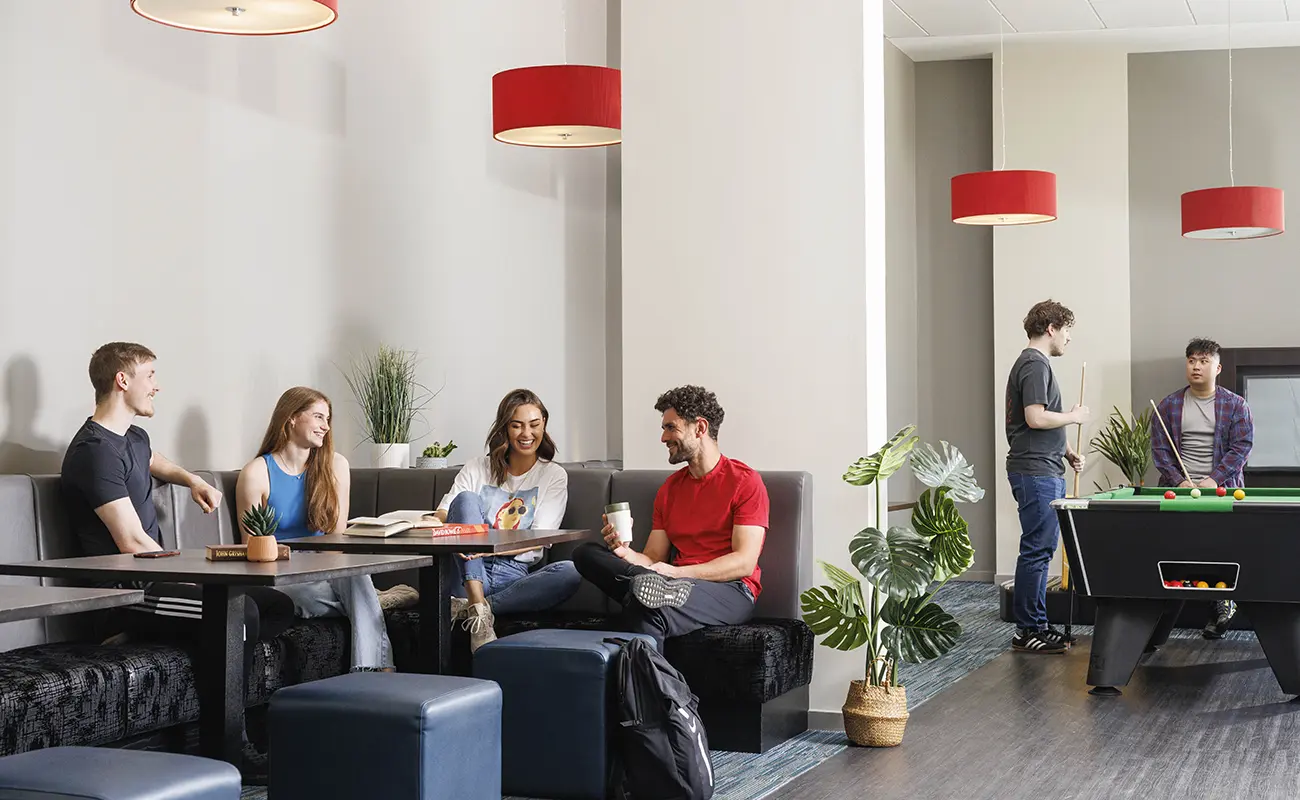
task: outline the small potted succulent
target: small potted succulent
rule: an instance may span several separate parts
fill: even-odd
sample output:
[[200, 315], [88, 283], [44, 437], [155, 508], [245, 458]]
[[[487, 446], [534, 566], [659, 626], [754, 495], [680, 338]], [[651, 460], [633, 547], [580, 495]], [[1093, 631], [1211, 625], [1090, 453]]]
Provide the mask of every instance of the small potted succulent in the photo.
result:
[[253, 562], [273, 562], [279, 558], [279, 548], [274, 534], [279, 525], [274, 509], [263, 503], [263, 504], [249, 508], [242, 517], [242, 524], [249, 537], [247, 547], [247, 560]]
[[417, 459], [417, 468], [428, 469], [437, 469], [447, 467], [448, 455], [457, 448], [453, 441], [449, 441], [445, 446], [436, 441], [431, 445], [425, 448], [421, 457]]

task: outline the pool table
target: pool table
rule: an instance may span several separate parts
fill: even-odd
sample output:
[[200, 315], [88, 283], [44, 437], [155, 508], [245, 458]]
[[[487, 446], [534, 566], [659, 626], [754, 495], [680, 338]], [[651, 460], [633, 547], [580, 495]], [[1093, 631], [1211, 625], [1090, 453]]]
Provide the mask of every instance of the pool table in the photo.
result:
[[1286, 694], [1300, 694], [1300, 488], [1247, 488], [1243, 499], [1203, 489], [1200, 497], [1192, 497], [1189, 489], [1177, 489], [1169, 500], [1165, 488], [1129, 487], [1054, 502], [1070, 567], [1071, 582], [1076, 593], [1094, 598], [1096, 619], [1087, 679], [1093, 694], [1114, 695], [1129, 681], [1145, 649], [1165, 643], [1183, 604], [1190, 600], [1234, 600], [1248, 617], [1281, 688]]

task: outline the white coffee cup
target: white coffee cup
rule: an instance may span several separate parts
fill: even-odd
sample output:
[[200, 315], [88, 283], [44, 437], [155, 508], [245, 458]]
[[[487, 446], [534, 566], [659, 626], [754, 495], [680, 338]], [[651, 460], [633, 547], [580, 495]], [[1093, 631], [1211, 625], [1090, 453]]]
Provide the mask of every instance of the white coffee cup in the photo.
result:
[[624, 502], [607, 505], [605, 511], [607, 520], [618, 534], [621, 542], [625, 544], [631, 543], [633, 536], [633, 522], [629, 503]]

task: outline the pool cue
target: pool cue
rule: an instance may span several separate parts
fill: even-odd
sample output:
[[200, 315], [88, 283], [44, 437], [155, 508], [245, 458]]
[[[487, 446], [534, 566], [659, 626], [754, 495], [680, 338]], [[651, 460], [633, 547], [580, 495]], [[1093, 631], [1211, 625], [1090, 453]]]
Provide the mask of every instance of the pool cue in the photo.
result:
[[[1062, 546], [1062, 590], [1069, 590], [1067, 620], [1065, 625], [1064, 638], [1068, 645], [1075, 641], [1072, 635], [1072, 622], [1074, 602], [1074, 590], [1069, 581], [1069, 571], [1068, 552]], [[1082, 363], [1081, 373], [1080, 396], [1079, 404], [1083, 405], [1086, 396], [1085, 392], [1086, 380], [1086, 361]], [[1077, 431], [1076, 446], [1076, 453], [1081, 453], [1083, 424], [1081, 422]], [[1079, 490], [1080, 474], [1077, 470], [1074, 475], [1074, 498], [1079, 497]]]
[[1180, 467], [1187, 482], [1194, 485], [1187, 470], [1177, 447], [1173, 441], [1172, 437], [1159, 412], [1154, 401], [1149, 399], [1151, 405], [1156, 417], [1165, 433], [1176, 456]]

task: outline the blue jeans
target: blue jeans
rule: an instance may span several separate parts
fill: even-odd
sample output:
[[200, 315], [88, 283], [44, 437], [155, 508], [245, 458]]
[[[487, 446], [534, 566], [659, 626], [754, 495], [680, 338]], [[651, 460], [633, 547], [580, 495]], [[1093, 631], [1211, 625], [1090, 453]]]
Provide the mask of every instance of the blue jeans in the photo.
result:
[[1054, 553], [1059, 536], [1059, 526], [1055, 510], [1051, 508], [1051, 502], [1065, 496], [1065, 481], [1063, 477], [1029, 475], [1009, 472], [1008, 477], [1017, 506], [1022, 531], [1014, 581], [1013, 616], [1017, 627], [1023, 630], [1045, 630], [1048, 626], [1046, 607], [1046, 590], [1049, 565]]
[[[514, 556], [483, 556], [468, 560], [457, 557], [456, 562], [461, 573], [462, 586], [457, 588], [456, 595], [462, 597], [466, 596], [463, 585], [467, 581], [481, 581], [484, 596], [489, 598], [493, 614], [507, 614], [547, 610], [565, 602], [577, 592], [582, 580], [572, 561], [556, 561], [530, 573], [528, 564], [516, 560]], [[462, 492], [454, 498], [448, 510], [447, 522], [460, 524], [487, 524], [477, 496], [469, 492]]]

